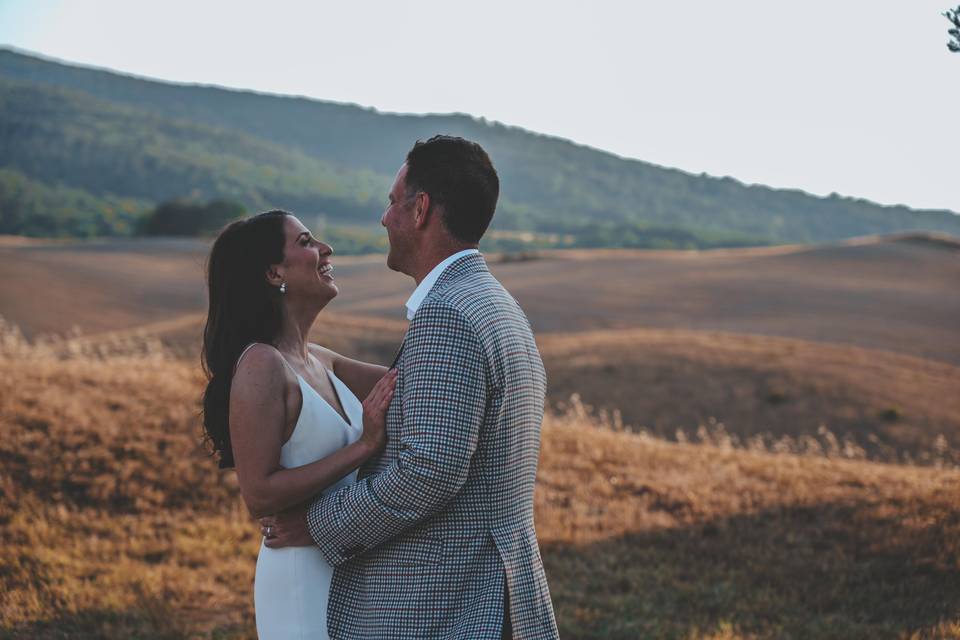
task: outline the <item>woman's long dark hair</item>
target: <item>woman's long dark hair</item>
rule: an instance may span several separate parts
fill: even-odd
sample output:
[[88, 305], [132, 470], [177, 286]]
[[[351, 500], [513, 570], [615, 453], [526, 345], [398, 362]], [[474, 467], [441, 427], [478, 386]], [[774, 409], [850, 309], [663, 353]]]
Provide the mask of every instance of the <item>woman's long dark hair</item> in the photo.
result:
[[219, 457], [219, 468], [232, 468], [234, 464], [229, 428], [229, 398], [234, 368], [241, 353], [250, 343], [257, 342], [273, 344], [279, 332], [283, 314], [280, 290], [266, 281], [268, 267], [283, 262], [285, 241], [284, 220], [289, 214], [283, 211], [274, 210], [231, 223], [224, 228], [213, 243], [207, 265], [209, 308], [203, 336], [202, 363], [208, 382], [203, 397], [203, 423], [205, 440]]

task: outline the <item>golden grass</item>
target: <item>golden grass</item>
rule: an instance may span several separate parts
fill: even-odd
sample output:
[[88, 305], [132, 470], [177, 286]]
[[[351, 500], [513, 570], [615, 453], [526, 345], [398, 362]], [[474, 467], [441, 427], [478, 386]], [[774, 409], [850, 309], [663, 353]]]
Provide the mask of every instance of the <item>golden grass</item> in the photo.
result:
[[214, 463], [198, 449], [197, 397], [203, 380], [197, 368], [171, 358], [149, 342], [112, 343], [92, 353], [90, 343], [80, 343], [78, 353], [62, 352], [64, 343], [41, 345], [30, 352], [8, 334], [0, 367], [0, 386], [5, 389], [0, 415], [3, 432], [0, 512], [4, 600], [0, 618], [3, 628], [21, 637], [58, 637], [75, 634], [97, 637], [181, 637], [189, 632], [218, 628], [252, 635], [249, 589], [258, 538], [238, 498], [234, 474], [216, 472]]
[[674, 329], [628, 329], [539, 336], [538, 342], [547, 365], [552, 403], [555, 407], [575, 392], [591, 405], [619, 411], [626, 423], [672, 439], [680, 429], [687, 439], [704, 439], [697, 434], [707, 428], [710, 436], [725, 433], [736, 444], [762, 443], [766, 448], [786, 447], [786, 451], [819, 450], [885, 461], [913, 461], [928, 464], [960, 464], [960, 367], [894, 352], [776, 337]]
[[783, 455], [674, 443], [593, 426], [575, 414], [550, 419], [545, 426], [537, 499], [537, 523], [555, 603], [566, 637], [627, 638], [656, 637], [777, 638], [960, 637], [960, 472], [809, 456]]
[[[562, 635], [566, 638], [630, 638], [931, 637], [960, 638], [960, 471], [673, 443], [616, 429], [574, 405], [567, 414], [547, 416], [536, 499], [537, 524]], [[196, 366], [170, 356], [154, 344], [130, 342], [63, 350], [63, 344], [30, 345], [7, 332], [0, 358], [0, 568], [0, 628], [5, 636], [28, 638], [99, 637], [253, 637], [252, 584], [258, 531], [241, 506], [232, 473], [219, 472], [198, 448], [196, 404], [202, 381]]]
[[[617, 412], [630, 428], [670, 439], [766, 450], [885, 461], [955, 466], [960, 464], [960, 371], [958, 366], [887, 351], [778, 337], [689, 330], [640, 328], [540, 335], [537, 340], [548, 371], [550, 407], [563, 413], [572, 395], [607, 413]], [[145, 346], [197, 362], [203, 314], [189, 314], [129, 329], [90, 335], [73, 334], [64, 339], [44, 338], [41, 344], [60, 353], [122, 352]], [[407, 321], [325, 311], [317, 321], [310, 338], [339, 352], [368, 361], [390, 363], [402, 339]]]

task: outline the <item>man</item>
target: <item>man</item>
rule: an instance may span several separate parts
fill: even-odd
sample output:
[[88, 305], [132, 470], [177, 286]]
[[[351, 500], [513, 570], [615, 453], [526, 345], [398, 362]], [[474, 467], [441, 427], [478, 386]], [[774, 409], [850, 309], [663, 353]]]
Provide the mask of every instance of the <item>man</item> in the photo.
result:
[[437, 136], [414, 146], [396, 177], [381, 221], [389, 235], [388, 267], [414, 277], [418, 286], [406, 304], [410, 325], [397, 358], [398, 376], [394, 400], [387, 415], [388, 445], [381, 457], [361, 472], [358, 483], [316, 500], [307, 512], [286, 513], [271, 521], [270, 547], [315, 543], [335, 569], [327, 623], [332, 638], [557, 638], [557, 630], [533, 522], [533, 498], [546, 379], [530, 326], [520, 307], [489, 271], [477, 247], [494, 214], [500, 180], [481, 146], [457, 137]]

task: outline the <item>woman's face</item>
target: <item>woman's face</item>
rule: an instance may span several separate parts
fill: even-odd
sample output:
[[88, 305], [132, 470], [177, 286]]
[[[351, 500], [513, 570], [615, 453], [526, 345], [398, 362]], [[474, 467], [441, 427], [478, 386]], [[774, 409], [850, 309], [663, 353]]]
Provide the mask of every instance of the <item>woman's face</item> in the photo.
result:
[[284, 250], [284, 261], [278, 270], [286, 283], [286, 295], [293, 299], [314, 299], [325, 303], [334, 298], [339, 292], [333, 278], [330, 257], [334, 251], [330, 246], [315, 239], [307, 228], [295, 216], [287, 216], [284, 220], [285, 243]]

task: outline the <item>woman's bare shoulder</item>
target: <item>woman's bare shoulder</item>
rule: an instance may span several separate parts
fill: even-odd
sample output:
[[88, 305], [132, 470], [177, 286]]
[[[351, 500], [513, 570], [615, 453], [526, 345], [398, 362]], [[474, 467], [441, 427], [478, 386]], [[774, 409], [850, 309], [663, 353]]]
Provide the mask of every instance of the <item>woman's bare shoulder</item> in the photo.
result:
[[288, 376], [287, 368], [282, 355], [276, 348], [269, 344], [255, 343], [242, 353], [237, 363], [234, 375], [234, 384], [248, 384], [259, 385], [265, 382], [285, 380]]

